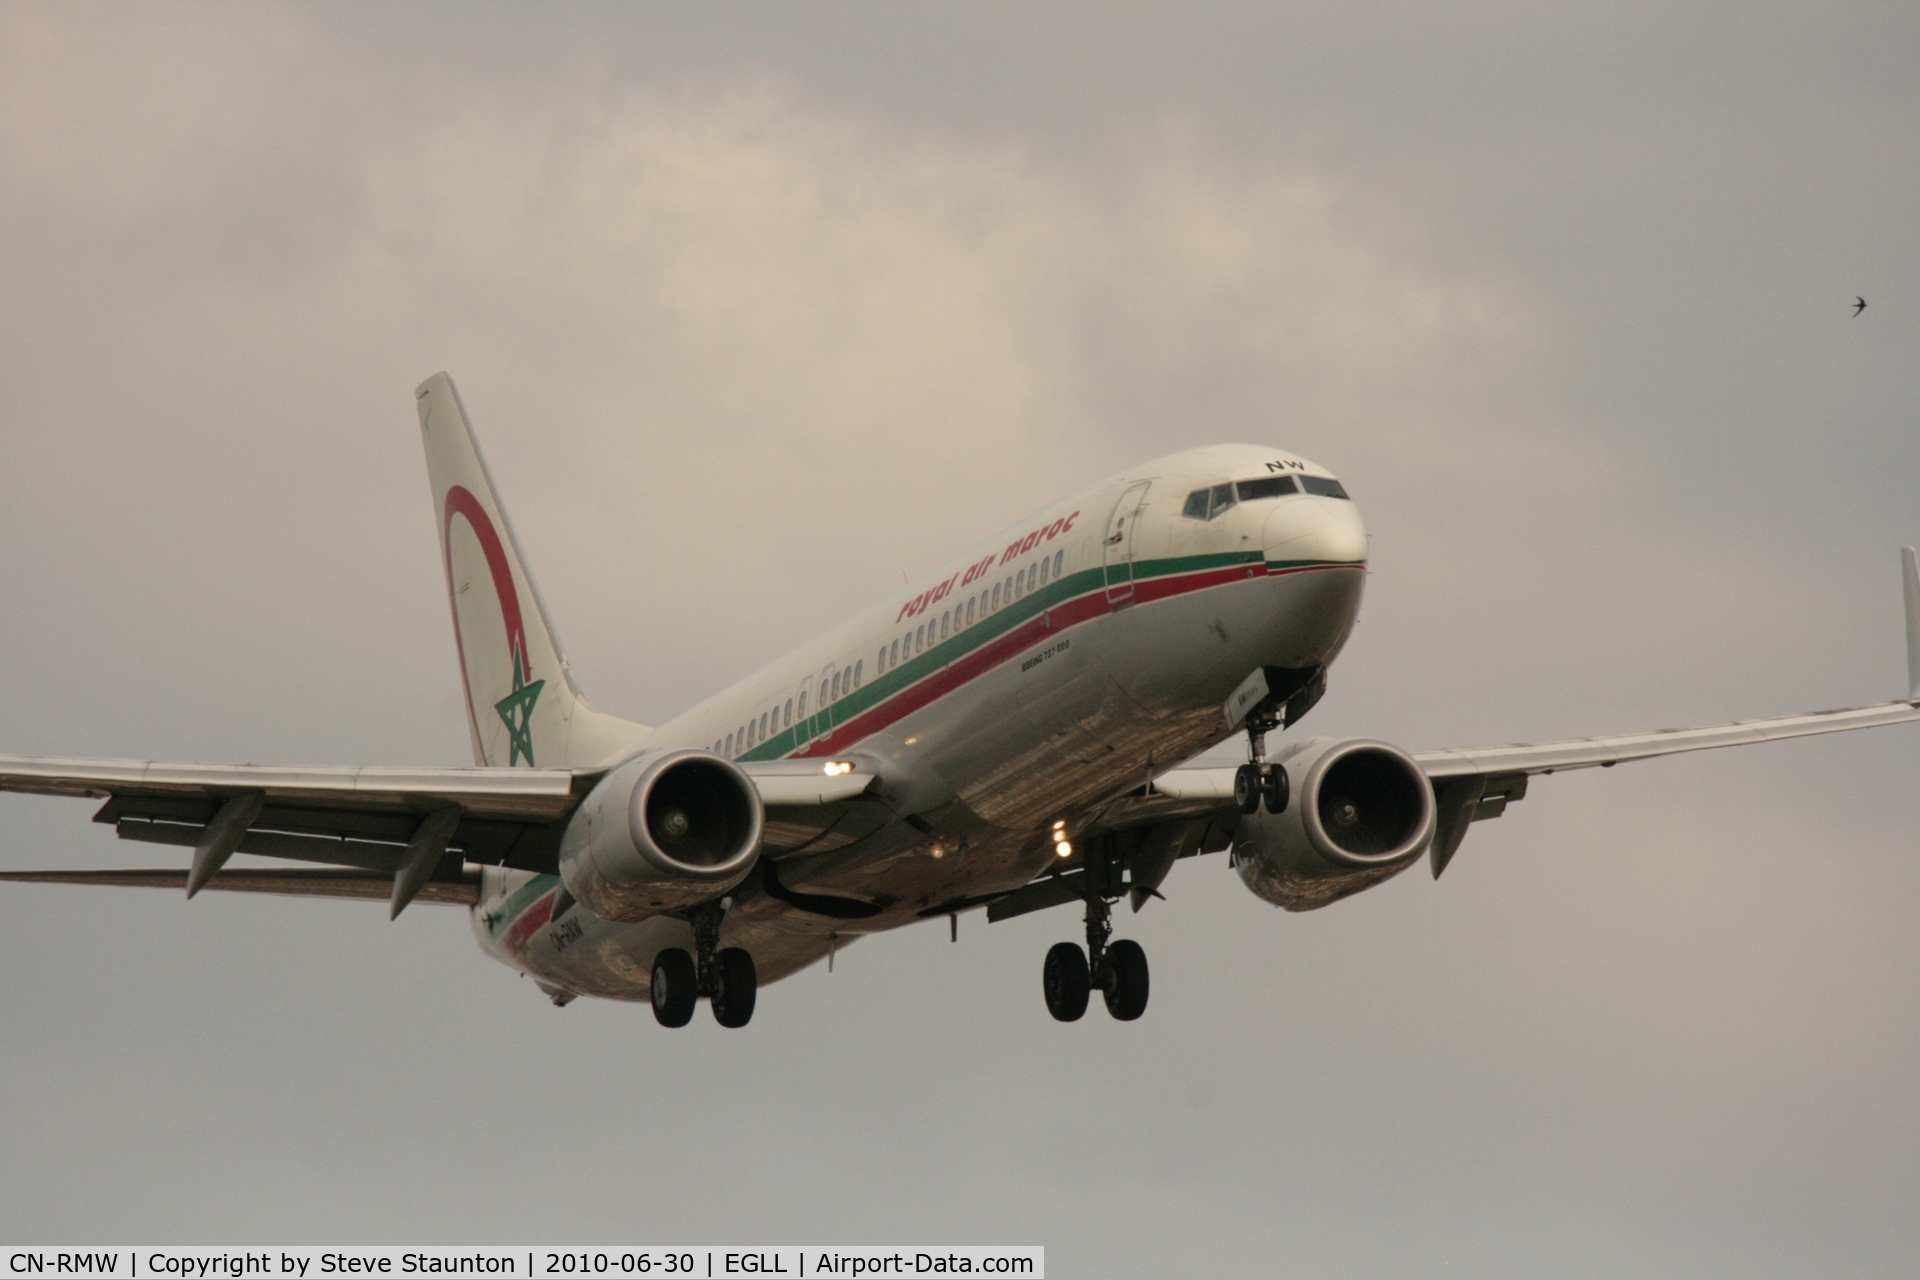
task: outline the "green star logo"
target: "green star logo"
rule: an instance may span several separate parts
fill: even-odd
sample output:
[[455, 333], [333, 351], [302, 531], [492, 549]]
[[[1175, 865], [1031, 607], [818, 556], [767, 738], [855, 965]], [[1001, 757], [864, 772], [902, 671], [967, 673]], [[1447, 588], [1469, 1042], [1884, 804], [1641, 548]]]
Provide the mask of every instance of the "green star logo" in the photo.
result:
[[495, 704], [495, 708], [510, 732], [510, 768], [524, 758], [531, 768], [536, 765], [531, 737], [531, 717], [545, 680], [524, 681], [522, 655], [516, 643], [512, 656], [513, 692]]

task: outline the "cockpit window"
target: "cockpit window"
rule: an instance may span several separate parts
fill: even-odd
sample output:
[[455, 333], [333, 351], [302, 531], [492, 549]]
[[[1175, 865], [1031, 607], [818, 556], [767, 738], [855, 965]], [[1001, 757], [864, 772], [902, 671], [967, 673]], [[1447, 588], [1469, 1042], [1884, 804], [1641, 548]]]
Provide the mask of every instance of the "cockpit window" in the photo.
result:
[[[1182, 513], [1185, 517], [1202, 520], [1216, 519], [1236, 504], [1235, 487], [1231, 482], [1193, 491], [1187, 496]], [[1246, 496], [1247, 485], [1241, 484], [1240, 488], [1242, 498]]]
[[1238, 483], [1236, 487], [1240, 501], [1250, 501], [1295, 494], [1298, 490], [1294, 477], [1290, 476], [1272, 476]]
[[1307, 494], [1344, 499], [1350, 498], [1340, 482], [1334, 479], [1302, 475], [1301, 481]]

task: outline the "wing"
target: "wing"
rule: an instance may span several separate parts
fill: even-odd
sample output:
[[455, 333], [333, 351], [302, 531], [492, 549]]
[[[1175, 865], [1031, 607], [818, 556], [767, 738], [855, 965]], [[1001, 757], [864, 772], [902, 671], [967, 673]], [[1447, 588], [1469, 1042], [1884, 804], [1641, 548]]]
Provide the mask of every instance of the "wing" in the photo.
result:
[[[225, 868], [208, 881], [208, 889], [280, 895], [389, 901], [392, 893], [392, 879], [352, 869], [323, 867], [273, 868]], [[115, 869], [107, 870], [0, 872], [0, 882], [46, 883], [184, 889], [189, 872], [182, 869]], [[470, 874], [459, 882], [431, 882], [422, 887], [416, 898], [420, 902], [471, 905], [478, 901], [477, 874]]]
[[[553, 873], [567, 818], [605, 770], [257, 766], [0, 756], [0, 791], [104, 799], [94, 821], [112, 824], [120, 838], [195, 849], [191, 872], [32, 872], [4, 877], [75, 883], [203, 886], [261, 892], [391, 898], [395, 913], [413, 899], [462, 901], [473, 880], [468, 864], [497, 865]], [[781, 849], [828, 843], [849, 822], [850, 801], [871, 786], [872, 774], [824, 774], [818, 762], [745, 765], [768, 808], [768, 844]], [[345, 873], [222, 871], [226, 858], [237, 852], [349, 868]]]
[[[1650, 732], [1484, 748], [1444, 749], [1412, 753], [1434, 788], [1439, 813], [1430, 856], [1436, 878], [1455, 854], [1470, 822], [1499, 817], [1508, 804], [1525, 797], [1530, 776], [1732, 746], [1747, 745], [1910, 722], [1920, 720], [1920, 700], [1901, 700], [1870, 706]], [[1231, 822], [1235, 768], [1229, 767], [1181, 768], [1155, 778], [1154, 790], [1175, 802], [1162, 809], [1206, 807]]]
[[1920, 701], [1901, 700], [1878, 705], [1644, 733], [1479, 749], [1453, 749], [1416, 753], [1414, 758], [1434, 784], [1438, 813], [1429, 858], [1436, 879], [1457, 851], [1470, 822], [1501, 816], [1508, 804], [1525, 796], [1529, 776], [1575, 769], [1612, 766], [1622, 762], [1723, 747], [1754, 744], [1911, 722], [1920, 719]]
[[[1909, 692], [1904, 699], [1866, 706], [1697, 727], [1486, 748], [1445, 749], [1414, 753], [1414, 758], [1433, 785], [1438, 813], [1429, 859], [1436, 879], [1452, 858], [1472, 822], [1501, 816], [1507, 805], [1524, 797], [1531, 776], [1696, 751], [1769, 742], [1904, 723], [1920, 719], [1920, 559], [1914, 548], [1902, 548], [1901, 561]], [[1234, 768], [1179, 768], [1155, 779], [1151, 790], [1166, 796], [1161, 813], [1178, 808], [1195, 814], [1208, 804], [1217, 820], [1232, 823]], [[1153, 798], [1143, 795], [1137, 798], [1151, 810]]]

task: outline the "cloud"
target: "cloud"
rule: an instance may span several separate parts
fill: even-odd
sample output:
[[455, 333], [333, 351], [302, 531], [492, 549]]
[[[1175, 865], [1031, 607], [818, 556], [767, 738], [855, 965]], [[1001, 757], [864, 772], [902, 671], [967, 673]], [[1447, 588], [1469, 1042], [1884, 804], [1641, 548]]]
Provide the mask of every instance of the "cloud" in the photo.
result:
[[[1096, 183], [1020, 149], [915, 133], [805, 103], [774, 87], [707, 86], [537, 111], [478, 98], [373, 151], [355, 235], [281, 306], [310, 318], [331, 315], [362, 344], [418, 351], [416, 369], [446, 363], [462, 382], [488, 447], [515, 457], [502, 480], [545, 546], [572, 550], [614, 537], [640, 577], [622, 602], [597, 598], [578, 580], [549, 587], [553, 597], [591, 600], [589, 629], [642, 633], [664, 624], [660, 601], [694, 602], [717, 623], [727, 661], [763, 659], [1061, 492], [1152, 454], [1228, 437], [1287, 441], [1302, 422], [1357, 464], [1395, 453], [1444, 473], [1471, 424], [1437, 422], [1434, 402], [1485, 395], [1483, 372], [1525, 346], [1525, 307], [1497, 284], [1424, 270], [1370, 239], [1337, 178], [1307, 169], [1236, 166], [1188, 136], [1171, 136]], [[768, 605], [831, 564], [820, 600], [768, 613]], [[692, 533], [700, 554], [659, 554]]]
[[[1693, 420], [1662, 397], [1685, 381], [1703, 404], [1804, 377], [1789, 347], [1747, 347], [1675, 297], [1761, 314], [1778, 302], [1750, 226], [1803, 250], [1838, 218], [1866, 238], [1875, 210], [1851, 177], [1780, 214], [1768, 166], [1715, 208], [1699, 175], [1754, 155], [1823, 173], [1791, 135], [1720, 146], [1744, 113], [1682, 96], [1700, 81], [1649, 64], [1640, 113], [1621, 113], [1615, 53], [1570, 78], [1608, 122], [1601, 142], [1561, 92], [1579, 23], [1546, 43], [1402, 33], [1385, 62], [1364, 15], [1337, 41], [1294, 27], [1229, 52], [1184, 10], [1129, 51], [1100, 22], [1023, 44], [1027, 80], [994, 79], [1009, 11], [989, 10], [955, 47], [914, 9], [859, 16], [861, 43], [717, 15], [708, 45], [638, 9], [646, 67], [576, 53], [598, 33], [546, 12], [190, 9], [0, 9], [0, 435], [0, 653], [8, 749], [181, 758], [457, 763], [467, 746], [409, 389], [441, 366], [457, 376], [585, 685], [608, 709], [658, 722], [1061, 491], [1200, 440], [1258, 438], [1299, 450], [1347, 476], [1376, 539], [1364, 624], [1307, 730], [1374, 734], [1421, 745], [1630, 728], [1847, 701], [1900, 687], [1893, 560], [1815, 564], [1836, 537], [1887, 540], [1823, 493], [1899, 481], [1845, 451], [1763, 458], [1796, 410], [1695, 443], [1725, 457], [1690, 471], [1638, 419]], [[1681, 1272], [1690, 1254], [1803, 1273], [1829, 1243], [1910, 1256], [1912, 865], [1902, 743], [1894, 731], [1540, 780], [1529, 799], [1475, 832], [1439, 886], [1418, 872], [1327, 912], [1290, 918], [1250, 899], [1218, 859], [1198, 859], [1123, 928], [1154, 956], [1152, 1029], [1049, 1023], [1036, 993], [1039, 956], [1078, 927], [1063, 912], [888, 936], [766, 994], [751, 1040], [653, 1036], [642, 1011], [580, 1002], [562, 1014], [474, 956], [456, 913], [384, 919], [345, 907], [31, 889], [3, 894], [10, 1023], [0, 1073], [35, 1109], [0, 1112], [9, 1220], [247, 1237], [357, 1221], [362, 1235], [620, 1233], [667, 1220], [715, 1239], [802, 1233], [1044, 1238], [1080, 1269], [1294, 1269]], [[10, 865], [153, 862], [65, 801], [0, 802]], [[1225, 83], [1215, 116], [1159, 110], [1177, 41], [1191, 75]], [[1071, 39], [1089, 69], [1063, 126], [1056, 47]], [[732, 56], [751, 40], [793, 37], [819, 57]], [[908, 82], [936, 60], [972, 106]], [[1893, 387], [1855, 352], [1838, 380]]]
[[301, 29], [286, 11], [262, 6], [203, 6], [173, 11], [142, 7], [20, 5], [0, 10], [0, 217], [100, 232], [195, 198], [203, 182], [242, 155], [271, 148], [275, 70]]

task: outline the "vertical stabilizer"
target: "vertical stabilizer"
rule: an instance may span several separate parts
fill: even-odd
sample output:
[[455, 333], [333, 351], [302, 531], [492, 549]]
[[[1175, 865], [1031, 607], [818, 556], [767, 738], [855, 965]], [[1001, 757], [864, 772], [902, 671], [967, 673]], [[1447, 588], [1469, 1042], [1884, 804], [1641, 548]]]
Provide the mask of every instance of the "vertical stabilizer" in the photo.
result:
[[440, 538], [475, 761], [478, 765], [572, 768], [599, 765], [619, 756], [648, 731], [646, 727], [592, 710], [581, 697], [449, 375], [440, 372], [422, 383], [415, 392]]

